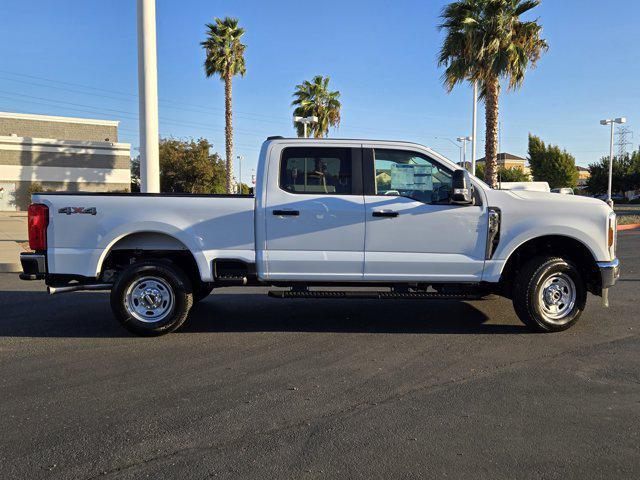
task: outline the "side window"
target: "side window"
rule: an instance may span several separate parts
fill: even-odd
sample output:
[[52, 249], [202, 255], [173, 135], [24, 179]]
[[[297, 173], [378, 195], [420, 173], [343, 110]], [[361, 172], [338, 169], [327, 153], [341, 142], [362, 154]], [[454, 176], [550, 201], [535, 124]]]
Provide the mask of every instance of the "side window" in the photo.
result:
[[351, 150], [344, 148], [311, 148], [291, 147], [284, 150], [282, 155], [280, 169], [280, 187], [286, 191], [299, 194], [324, 194], [345, 195], [352, 194], [352, 179]]
[[408, 197], [424, 203], [448, 203], [451, 191], [452, 173], [427, 157], [415, 152], [399, 150], [381, 149], [375, 149], [374, 154], [375, 183], [376, 195], [387, 195]]

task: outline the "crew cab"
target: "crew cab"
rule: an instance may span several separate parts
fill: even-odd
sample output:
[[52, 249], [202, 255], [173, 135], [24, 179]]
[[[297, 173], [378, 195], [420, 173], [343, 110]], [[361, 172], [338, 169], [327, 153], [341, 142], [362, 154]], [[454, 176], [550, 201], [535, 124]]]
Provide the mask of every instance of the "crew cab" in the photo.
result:
[[269, 286], [272, 297], [304, 299], [330, 297], [392, 299], [478, 299], [493, 293], [510, 298], [520, 319], [533, 330], [547, 332], [565, 330], [577, 321], [585, 307], [588, 292], [606, 299], [620, 272], [616, 252], [616, 216], [608, 205], [596, 199], [524, 190], [495, 190], [430, 148], [408, 142], [270, 137], [261, 147], [254, 195], [34, 193], [28, 216], [31, 253], [22, 253], [23, 280], [44, 280], [51, 294], [81, 290], [110, 290], [113, 314], [127, 329], [141, 335], [156, 335], [174, 331], [184, 323], [194, 302], [204, 299], [215, 287], [257, 285]]

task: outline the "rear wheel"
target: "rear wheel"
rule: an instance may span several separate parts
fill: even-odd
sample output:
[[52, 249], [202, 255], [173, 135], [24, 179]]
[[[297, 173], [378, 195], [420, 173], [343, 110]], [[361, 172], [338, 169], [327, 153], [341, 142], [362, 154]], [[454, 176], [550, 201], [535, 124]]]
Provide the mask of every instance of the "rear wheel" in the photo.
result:
[[150, 261], [145, 261], [128, 266], [117, 279], [111, 292], [111, 305], [113, 313], [123, 326], [135, 334], [148, 336], [159, 335], [171, 332], [180, 327], [185, 321], [193, 302], [193, 296], [191, 284], [185, 274], [176, 266], [164, 262]]
[[544, 256], [534, 258], [525, 264], [518, 275], [515, 282], [512, 301], [518, 317], [532, 330], [540, 332], [555, 332], [567, 329], [577, 322], [585, 307], [587, 294], [585, 283], [578, 269], [572, 264], [561, 258]]

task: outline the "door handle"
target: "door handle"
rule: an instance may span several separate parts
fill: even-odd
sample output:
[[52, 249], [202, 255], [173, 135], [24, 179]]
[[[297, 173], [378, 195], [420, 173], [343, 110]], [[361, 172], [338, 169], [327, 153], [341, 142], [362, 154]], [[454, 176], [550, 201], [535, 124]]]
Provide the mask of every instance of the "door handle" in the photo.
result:
[[373, 211], [372, 216], [375, 217], [385, 217], [394, 218], [399, 216], [399, 213], [395, 211]]
[[273, 210], [273, 215], [280, 216], [299, 216], [300, 212], [297, 210]]

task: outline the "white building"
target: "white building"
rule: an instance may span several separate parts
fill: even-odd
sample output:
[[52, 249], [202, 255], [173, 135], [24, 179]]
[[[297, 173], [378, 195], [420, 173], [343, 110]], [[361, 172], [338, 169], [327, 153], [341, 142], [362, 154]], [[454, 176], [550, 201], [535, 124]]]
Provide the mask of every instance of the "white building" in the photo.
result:
[[101, 192], [130, 190], [131, 144], [118, 142], [118, 121], [0, 112], [0, 211], [24, 210], [29, 205], [32, 191], [41, 189], [59, 191], [90, 191]]

